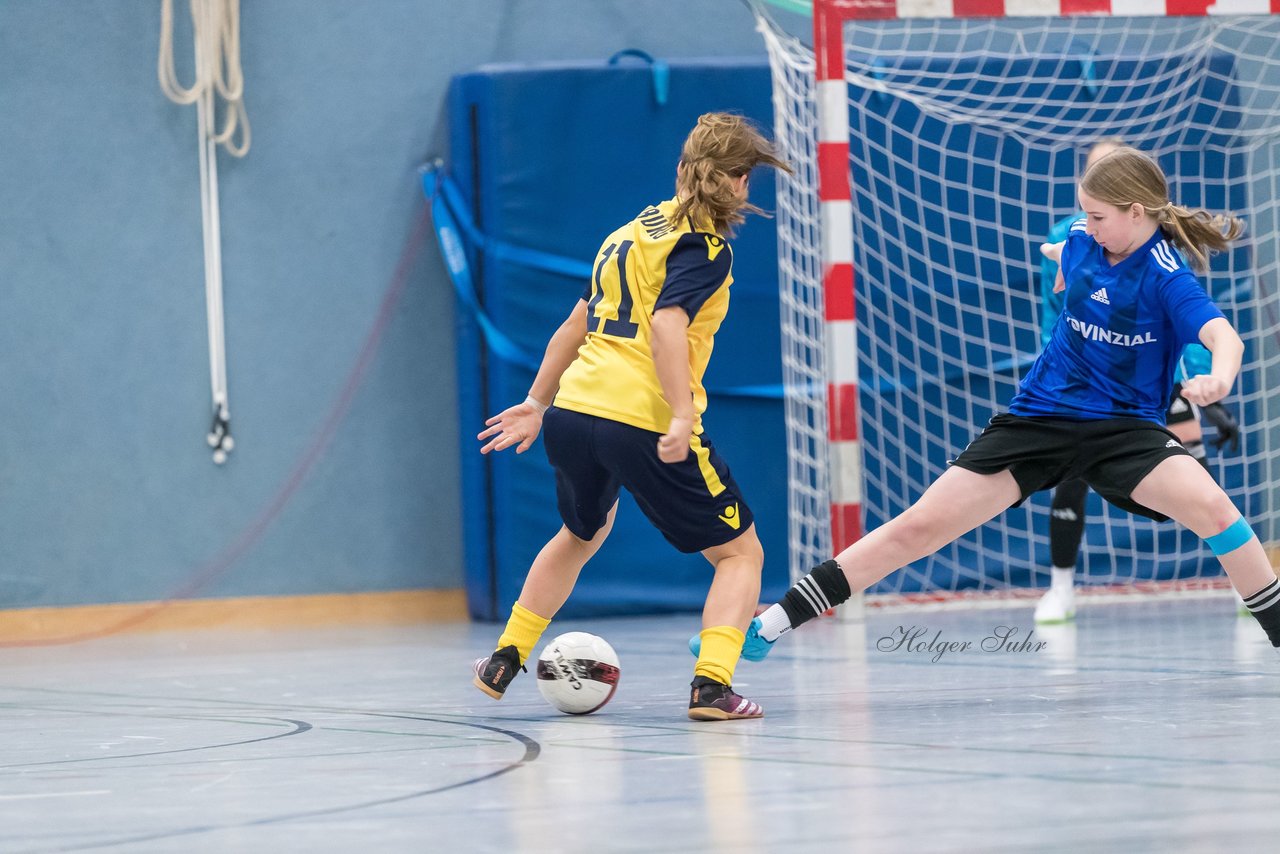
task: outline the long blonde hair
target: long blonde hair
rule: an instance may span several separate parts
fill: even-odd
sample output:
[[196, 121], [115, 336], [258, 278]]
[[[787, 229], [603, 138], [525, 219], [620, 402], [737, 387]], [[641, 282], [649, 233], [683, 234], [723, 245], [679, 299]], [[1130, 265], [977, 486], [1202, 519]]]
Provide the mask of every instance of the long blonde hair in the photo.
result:
[[737, 193], [735, 182], [758, 165], [767, 165], [790, 173], [792, 169], [779, 155], [773, 144], [742, 116], [725, 113], [708, 113], [699, 117], [697, 124], [686, 139], [677, 171], [676, 189], [679, 202], [672, 218], [676, 222], [689, 215], [696, 221], [710, 221], [717, 233], [731, 235], [735, 226], [744, 222], [746, 213], [769, 215]]
[[1081, 182], [1082, 191], [1099, 201], [1125, 210], [1135, 203], [1142, 205], [1148, 215], [1155, 217], [1165, 235], [1199, 271], [1207, 269], [1209, 251], [1222, 251], [1244, 231], [1244, 221], [1232, 214], [1213, 214], [1203, 209], [1180, 206], [1170, 201], [1167, 180], [1159, 165], [1147, 155], [1131, 147], [1123, 146], [1103, 156], [1087, 170]]

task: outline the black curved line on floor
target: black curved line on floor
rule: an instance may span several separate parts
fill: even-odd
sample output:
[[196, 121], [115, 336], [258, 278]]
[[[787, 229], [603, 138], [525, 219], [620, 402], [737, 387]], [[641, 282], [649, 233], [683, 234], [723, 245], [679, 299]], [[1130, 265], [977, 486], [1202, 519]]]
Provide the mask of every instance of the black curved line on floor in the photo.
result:
[[[313, 725], [304, 721], [263, 716], [262, 720], [278, 721], [293, 725], [293, 729], [285, 732], [263, 737], [231, 742], [205, 745], [167, 750], [105, 756], [0, 765], [0, 769], [28, 768], [55, 765], [61, 765], [129, 759], [225, 748], [264, 742], [301, 734], [313, 730]], [[208, 718], [207, 720], [223, 721], [227, 719], [217, 718]]]
[[537, 741], [521, 733], [488, 725], [415, 715], [372, 712], [357, 712], [363, 715], [421, 721], [480, 729], [506, 736], [524, 745], [525, 751], [522, 757], [502, 768], [476, 777], [424, 790], [357, 804], [289, 814], [229, 824], [199, 826], [128, 838], [48, 849], [54, 851], [80, 851], [112, 847], [232, 829], [269, 825], [304, 819], [324, 817], [407, 801], [456, 789], [498, 777], [535, 760], [540, 754], [541, 746]]

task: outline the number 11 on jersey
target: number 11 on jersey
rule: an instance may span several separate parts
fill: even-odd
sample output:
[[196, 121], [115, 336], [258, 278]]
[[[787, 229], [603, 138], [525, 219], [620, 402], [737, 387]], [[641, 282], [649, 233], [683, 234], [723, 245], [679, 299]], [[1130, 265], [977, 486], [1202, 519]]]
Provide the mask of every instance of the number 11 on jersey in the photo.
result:
[[[609, 244], [604, 250], [594, 272], [592, 296], [588, 304], [588, 331], [593, 332], [597, 331], [617, 337], [632, 339], [638, 334], [638, 324], [632, 321], [633, 297], [627, 281], [626, 260], [633, 241], [625, 240], [618, 244]], [[607, 265], [611, 257], [617, 258], [615, 265]], [[616, 314], [616, 317], [605, 317], [609, 314]]]

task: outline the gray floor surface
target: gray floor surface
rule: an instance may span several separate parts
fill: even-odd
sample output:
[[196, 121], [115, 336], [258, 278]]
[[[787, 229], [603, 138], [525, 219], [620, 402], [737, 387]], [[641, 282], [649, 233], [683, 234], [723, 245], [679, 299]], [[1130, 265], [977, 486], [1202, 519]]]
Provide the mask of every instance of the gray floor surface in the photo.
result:
[[1238, 618], [1229, 599], [1086, 606], [1073, 626], [1033, 629], [1028, 608], [871, 614], [863, 624], [819, 620], [782, 639], [766, 662], [740, 664], [735, 687], [767, 709], [764, 720], [698, 724], [684, 717], [693, 660], [684, 646], [697, 616], [557, 621], [547, 636], [581, 629], [605, 636], [620, 653], [622, 676], [614, 701], [591, 717], [566, 717], [545, 704], [531, 675], [520, 675], [503, 702], [494, 702], [470, 685], [470, 661], [491, 649], [499, 627], [467, 624], [266, 632], [205, 632], [129, 635], [68, 646], [0, 651], [0, 852], [108, 851], [131, 852], [732, 852], [1275, 851], [1280, 833], [1280, 659], [1251, 618]]

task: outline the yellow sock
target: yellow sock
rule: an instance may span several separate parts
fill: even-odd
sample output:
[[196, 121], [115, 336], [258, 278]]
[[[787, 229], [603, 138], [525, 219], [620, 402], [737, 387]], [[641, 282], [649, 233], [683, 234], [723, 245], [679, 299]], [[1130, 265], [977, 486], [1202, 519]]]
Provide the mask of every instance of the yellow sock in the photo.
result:
[[524, 665], [542, 634], [550, 623], [550, 619], [541, 617], [526, 609], [517, 602], [513, 606], [511, 615], [495, 649], [500, 649], [509, 645], [515, 645], [519, 651], [520, 665]]
[[705, 676], [726, 685], [731, 685], [735, 668], [740, 656], [745, 637], [743, 631], [731, 626], [719, 626], [703, 629], [700, 634], [701, 650], [695, 669], [695, 676]]

